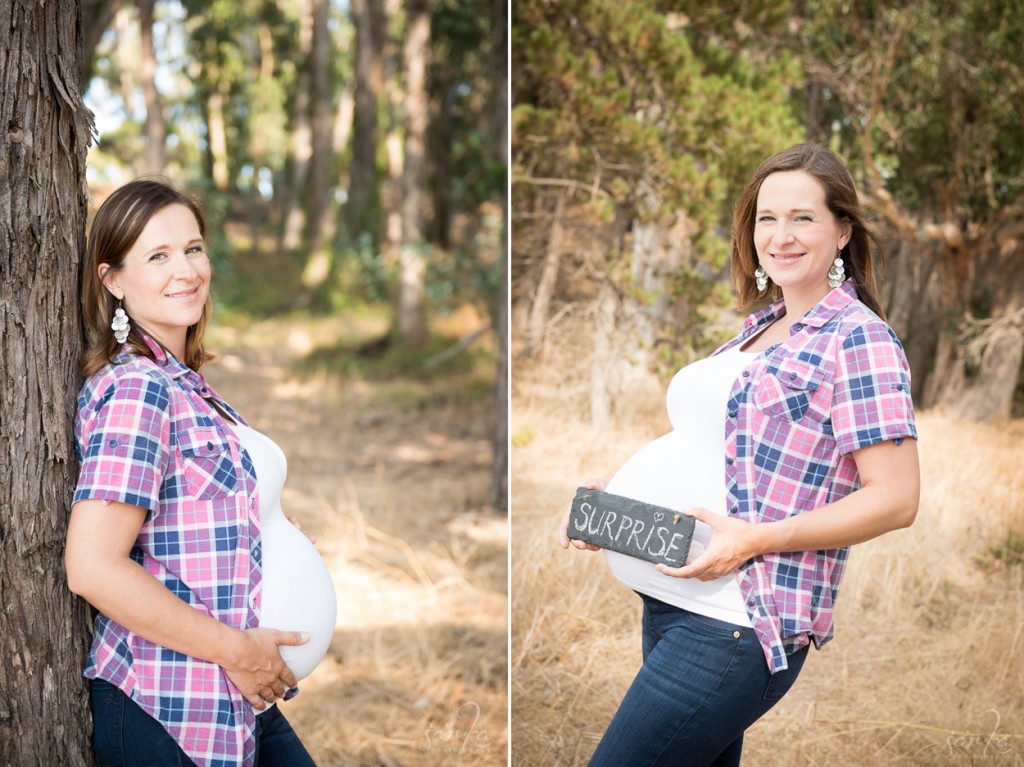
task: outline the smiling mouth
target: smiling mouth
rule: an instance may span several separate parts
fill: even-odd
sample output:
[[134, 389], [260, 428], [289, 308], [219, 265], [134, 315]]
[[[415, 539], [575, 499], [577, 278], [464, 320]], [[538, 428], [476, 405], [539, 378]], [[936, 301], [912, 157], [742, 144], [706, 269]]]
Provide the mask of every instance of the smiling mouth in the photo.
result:
[[800, 258], [805, 254], [801, 252], [796, 253], [772, 253], [771, 256], [773, 259], [781, 261], [792, 261]]
[[199, 285], [189, 290], [177, 292], [178, 293], [165, 294], [165, 297], [172, 298], [191, 298], [197, 295], [199, 289]]

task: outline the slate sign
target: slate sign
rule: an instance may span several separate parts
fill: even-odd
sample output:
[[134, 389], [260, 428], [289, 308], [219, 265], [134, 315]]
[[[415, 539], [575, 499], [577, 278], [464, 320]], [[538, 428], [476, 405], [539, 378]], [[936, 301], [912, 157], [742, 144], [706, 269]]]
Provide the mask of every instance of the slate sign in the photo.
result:
[[656, 563], [664, 563], [678, 568], [686, 561], [692, 539], [695, 523], [693, 518], [666, 508], [605, 492], [579, 487], [572, 502], [568, 532], [569, 538], [590, 543], [603, 548]]

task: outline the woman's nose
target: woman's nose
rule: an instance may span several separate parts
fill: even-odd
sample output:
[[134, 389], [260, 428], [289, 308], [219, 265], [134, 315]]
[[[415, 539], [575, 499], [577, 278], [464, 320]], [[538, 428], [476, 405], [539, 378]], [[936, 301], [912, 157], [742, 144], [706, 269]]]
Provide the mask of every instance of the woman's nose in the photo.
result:
[[194, 265], [186, 253], [181, 253], [175, 256], [174, 271], [175, 277], [190, 280], [194, 278], [197, 273]]
[[786, 222], [782, 221], [778, 221], [773, 231], [772, 238], [775, 243], [785, 243], [791, 241], [793, 238], [791, 231]]

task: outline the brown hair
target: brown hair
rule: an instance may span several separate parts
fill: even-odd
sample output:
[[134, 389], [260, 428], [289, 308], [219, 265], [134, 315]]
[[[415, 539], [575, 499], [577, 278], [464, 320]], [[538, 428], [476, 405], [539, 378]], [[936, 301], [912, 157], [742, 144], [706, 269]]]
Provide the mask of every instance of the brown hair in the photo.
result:
[[[814, 177], [824, 188], [826, 205], [839, 221], [851, 225], [851, 238], [841, 252], [846, 271], [853, 282], [859, 299], [884, 320], [885, 315], [876, 285], [871, 247], [872, 242], [881, 253], [877, 236], [864, 223], [853, 180], [844, 163], [830, 151], [821, 145], [806, 143], [793, 146], [768, 158], [754, 171], [740, 195], [734, 210], [731, 265], [733, 282], [739, 308], [747, 308], [761, 296], [756, 286], [754, 271], [759, 266], [753, 240], [757, 199], [763, 180], [776, 172], [803, 171]], [[773, 299], [781, 298], [781, 290], [774, 284], [768, 288], [768, 296]]]
[[[143, 177], [119, 188], [101, 205], [94, 218], [87, 241], [85, 270], [83, 280], [83, 310], [87, 324], [92, 332], [91, 343], [83, 358], [82, 367], [84, 375], [92, 375], [117, 357], [121, 349], [110, 326], [118, 301], [104, 285], [100, 275], [100, 265], [109, 264], [108, 275], [123, 268], [125, 254], [131, 249], [154, 214], [170, 205], [179, 204], [189, 209], [195, 217], [201, 236], [206, 237], [206, 223], [201, 204], [190, 195], [178, 190], [163, 180]], [[211, 300], [208, 296], [199, 321], [187, 329], [185, 354], [182, 362], [195, 371], [212, 358], [204, 349], [202, 340], [211, 309]], [[154, 359], [154, 354], [140, 334], [134, 319], [126, 344], [133, 353]]]

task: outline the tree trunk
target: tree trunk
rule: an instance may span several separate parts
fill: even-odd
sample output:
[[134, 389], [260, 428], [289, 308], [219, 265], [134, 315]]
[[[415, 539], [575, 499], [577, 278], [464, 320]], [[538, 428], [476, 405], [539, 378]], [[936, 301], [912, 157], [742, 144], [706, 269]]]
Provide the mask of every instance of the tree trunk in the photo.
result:
[[399, 272], [396, 314], [394, 327], [398, 340], [413, 347], [422, 346], [427, 338], [425, 303], [425, 276], [426, 272], [425, 207], [427, 196], [425, 192], [425, 144], [429, 113], [429, 102], [427, 88], [427, 72], [430, 55], [431, 21], [429, 0], [407, 0], [407, 27], [403, 55], [405, 78], [405, 133], [401, 204], [402, 242], [399, 257]]
[[925, 256], [919, 241], [894, 236], [893, 240], [895, 251], [886, 258], [886, 277], [883, 283], [889, 290], [886, 302], [887, 320], [903, 344], [911, 372], [914, 403], [923, 402], [937, 348], [940, 323], [936, 315], [937, 283], [933, 261]]
[[1017, 314], [1000, 318], [990, 325], [979, 341], [980, 348], [976, 356], [969, 354], [967, 362], [973, 372], [957, 398], [950, 403], [957, 415], [970, 420], [983, 421], [1008, 418], [1011, 414], [1014, 396], [1024, 354], [1024, 311]]
[[209, 172], [211, 181], [215, 189], [222, 192], [227, 192], [229, 185], [228, 147], [225, 112], [225, 98], [219, 78], [213, 78], [214, 85], [207, 99], [207, 117]]
[[940, 295], [938, 304], [940, 313], [940, 326], [933, 369], [926, 387], [923, 403], [925, 407], [931, 407], [951, 404], [960, 397], [966, 384], [966, 372], [962, 363], [962, 354], [957, 341], [964, 320], [969, 314], [970, 298], [974, 274], [973, 266], [978, 254], [975, 249], [963, 247], [955, 248], [943, 243], [935, 243], [935, 265]]
[[1024, 249], [1016, 239], [987, 246], [977, 261], [972, 316], [963, 318], [957, 343], [959, 369], [964, 371], [962, 386], [956, 396], [944, 402], [961, 417], [981, 421], [1004, 419], [1011, 416], [1024, 352], [1024, 279], [1019, 267]]
[[16, 767], [63, 765], [85, 767], [92, 764], [87, 688], [81, 672], [88, 646], [88, 607], [67, 589], [63, 565], [64, 539], [76, 472], [72, 433], [80, 354], [84, 338], [79, 309], [79, 258], [84, 249], [86, 151], [92, 119], [81, 99], [80, 80], [81, 24], [78, 0], [57, 3], [11, 0], [0, 5], [0, 80], [5, 98], [0, 101], [0, 262], [0, 478], [0, 669], [0, 764]]
[[567, 194], [565, 190], [558, 190], [544, 260], [531, 306], [524, 336], [524, 346], [522, 352], [525, 357], [531, 357], [540, 350], [550, 309], [550, 304], [556, 287], [565, 236], [563, 222], [565, 211], [565, 201]]
[[451, 217], [449, 210], [452, 191], [453, 110], [457, 94], [455, 83], [441, 83], [439, 91], [432, 94], [430, 109], [433, 117], [430, 122], [427, 139], [429, 148], [430, 168], [430, 186], [429, 184], [431, 217], [427, 239], [443, 250], [449, 248]]
[[355, 106], [354, 95], [350, 87], [346, 86], [342, 90], [340, 94], [332, 131], [332, 152], [335, 157], [340, 156], [348, 146], [353, 128]]
[[[138, 53], [130, 44], [131, 35], [129, 31], [132, 25], [131, 14], [131, 8], [122, 6], [115, 15], [114, 22], [117, 38], [117, 57], [120, 62], [130, 62], [136, 60]], [[118, 71], [118, 84], [126, 115], [131, 115], [135, 113], [136, 91], [136, 85], [133, 74], [133, 68], [129, 66], [119, 66]]]
[[819, 80], [811, 79], [807, 86], [807, 115], [805, 125], [807, 140], [811, 142], [820, 143], [825, 140], [826, 133], [825, 127], [822, 123], [821, 108], [823, 95], [826, 85]]
[[356, 29], [355, 94], [355, 105], [348, 199], [346, 206], [346, 219], [352, 239], [357, 242], [366, 232], [377, 242], [380, 236], [376, 213], [379, 207], [377, 170], [378, 106], [383, 82], [386, 23], [383, 6], [379, 0], [352, 0], [352, 17]]
[[87, 91], [89, 82], [92, 76], [96, 49], [102, 36], [110, 25], [123, 4], [123, 0], [81, 0], [81, 10], [83, 33], [83, 54], [80, 58], [80, 86], [83, 92]]
[[[490, 492], [491, 503], [498, 511], [507, 511], [508, 500], [509, 462], [508, 444], [509, 366], [508, 319], [509, 315], [508, 298], [508, 269], [502, 269], [502, 279], [495, 326], [496, 340], [496, 362], [494, 394], [496, 421], [493, 440], [492, 478]], [[506, 203], [503, 213], [501, 245], [501, 256], [507, 253], [508, 233], [507, 225], [508, 217]]]
[[595, 306], [596, 311], [590, 398], [591, 424], [592, 428], [598, 431], [606, 430], [611, 423], [613, 395], [618, 388], [616, 379], [618, 357], [615, 340], [616, 332], [617, 298], [610, 281], [604, 280], [601, 284]]
[[401, 247], [402, 235], [401, 200], [401, 189], [403, 170], [402, 142], [398, 112], [403, 96], [395, 74], [388, 77], [387, 89], [388, 97], [387, 111], [388, 121], [385, 142], [388, 176], [387, 184], [383, 196], [384, 201], [385, 237], [383, 251], [389, 262], [394, 262]]
[[[385, 151], [387, 163], [387, 180], [382, 190], [381, 197], [384, 225], [384, 240], [382, 252], [388, 265], [397, 263], [402, 240], [401, 191], [404, 163], [400, 115], [405, 96], [400, 80], [402, 65], [399, 48], [390, 35], [385, 35], [384, 42], [385, 77], [384, 86], [387, 119], [385, 139]], [[392, 18], [400, 11], [403, 0], [385, 0], [385, 18]]]
[[158, 175], [163, 173], [166, 163], [166, 151], [165, 147], [166, 135], [161, 103], [155, 80], [157, 66], [153, 40], [153, 19], [155, 0], [136, 0], [139, 16], [141, 54], [140, 77], [146, 110], [143, 132], [146, 138], [146, 173]]
[[[349, 145], [352, 134], [355, 104], [354, 95], [351, 85], [347, 84], [341, 90], [332, 130], [332, 153], [334, 157], [341, 157]], [[343, 239], [347, 234], [350, 242], [355, 238], [347, 232], [342, 211], [335, 211], [332, 215], [326, 216], [324, 234], [325, 242], [330, 242], [335, 252], [341, 251], [345, 246]], [[337, 182], [339, 189], [346, 189], [350, 186], [348, 168], [341, 168], [338, 172]]]
[[[508, 323], [509, 313], [508, 227], [509, 217], [508, 184], [501, 191], [502, 213], [501, 249], [499, 253], [502, 278], [498, 301], [496, 320], [494, 324], [497, 343], [495, 381], [495, 400], [496, 426], [493, 443], [491, 502], [496, 509], [507, 511], [508, 501], [509, 459], [508, 448], [509, 365]], [[508, 82], [507, 56], [508, 34], [507, 24], [508, 0], [492, 0], [492, 68], [496, 94], [492, 124], [495, 128], [493, 144], [495, 159], [507, 168], [508, 120], [507, 86]]]
[[332, 177], [333, 101], [331, 82], [331, 42], [329, 28], [329, 0], [313, 0], [312, 18], [313, 22], [310, 63], [312, 102], [311, 153], [313, 160], [310, 165], [307, 205], [308, 215], [308, 233], [307, 238], [308, 256], [302, 280], [307, 291], [315, 291], [328, 281], [332, 268], [329, 246], [332, 232], [328, 218], [331, 212], [330, 183]]
[[663, 412], [663, 388], [658, 376], [658, 345], [668, 342], [684, 359], [693, 357], [693, 348], [679, 345], [678, 337], [670, 334], [679, 327], [693, 326], [693, 309], [685, 295], [679, 295], [666, 284], [666, 276], [679, 272], [683, 263], [692, 261], [688, 220], [682, 210], [671, 217], [656, 217], [645, 221], [634, 219], [630, 228], [632, 252], [626, 284], [620, 288], [622, 295], [614, 331], [614, 352], [607, 364], [617, 368], [612, 379], [616, 385], [611, 394], [615, 401], [614, 413], [619, 418], [642, 420]]
[[[301, 199], [308, 175], [312, 150], [312, 129], [309, 116], [311, 77], [309, 65], [302, 64], [298, 74], [291, 128], [291, 142], [289, 163], [291, 170], [289, 182], [286, 191], [280, 247], [286, 251], [294, 251], [299, 248], [305, 223], [305, 217]], [[302, 4], [300, 39], [298, 49], [308, 63], [312, 44], [312, 13], [309, 0], [305, 0]]]

